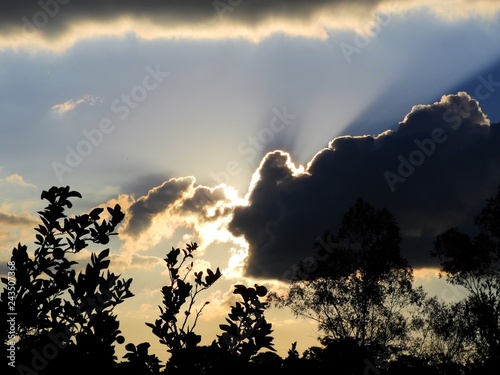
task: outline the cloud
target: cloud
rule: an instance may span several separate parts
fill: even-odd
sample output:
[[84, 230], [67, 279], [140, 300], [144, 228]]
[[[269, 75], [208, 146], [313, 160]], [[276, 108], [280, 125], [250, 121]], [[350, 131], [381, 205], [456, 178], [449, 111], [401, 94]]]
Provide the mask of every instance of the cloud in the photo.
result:
[[25, 181], [23, 177], [16, 173], [1, 173], [4, 168], [0, 166], [0, 255], [9, 256], [12, 249], [17, 243], [27, 243], [33, 240], [33, 228], [38, 226], [38, 219], [27, 212], [32, 212], [35, 203], [33, 200], [33, 192], [37, 187], [33, 184]]
[[3, 178], [0, 178], [0, 183], [3, 182], [10, 184], [18, 185], [18, 186], [26, 188], [36, 188], [35, 184], [27, 183], [23, 178], [23, 177], [17, 174], [11, 174]]
[[137, 270], [150, 270], [157, 267], [163, 267], [164, 263], [162, 259], [154, 256], [148, 256], [137, 254], [119, 254], [112, 257], [112, 268], [121, 271], [125, 270], [129, 271], [134, 269]]
[[206, 321], [213, 321], [214, 319], [221, 320], [226, 316], [228, 311], [230, 311], [231, 306], [234, 306], [237, 301], [239, 301], [238, 297], [233, 292], [235, 287], [231, 286], [229, 289], [224, 292], [220, 289], [213, 292], [207, 295], [203, 295], [196, 304], [194, 308], [195, 311], [199, 311], [206, 301], [209, 301], [209, 305], [203, 310], [203, 314], [200, 316], [201, 320]]
[[498, 4], [493, 0], [468, 1], [465, 5], [462, 1], [448, 1], [443, 4], [427, 0], [422, 1], [366, 0], [355, 2], [346, 0], [242, 1], [219, 0], [215, 1], [183, 0], [169, 1], [153, 0], [138, 2], [134, 0], [111, 0], [103, 1], [91, 0], [83, 2], [64, 0], [42, 0], [38, 2], [24, 0], [0, 4], [0, 32], [3, 37], [0, 44], [13, 46], [26, 44], [54, 49], [69, 45], [76, 40], [106, 34], [121, 34], [132, 31], [145, 38], [167, 37], [172, 38], [212, 38], [242, 37], [255, 40], [259, 40], [277, 32], [312, 37], [326, 37], [325, 28], [359, 28], [372, 21], [375, 12], [391, 9], [402, 10], [426, 6], [447, 17], [491, 14], [498, 10]]
[[71, 99], [63, 103], [57, 104], [51, 107], [51, 112], [58, 114], [63, 114], [67, 112], [73, 111], [76, 107], [80, 105], [85, 104], [89, 106], [94, 106], [103, 102], [101, 98], [89, 96], [84, 96], [83, 98], [75, 99]]
[[224, 185], [213, 187], [208, 187], [196, 184], [195, 177], [173, 178], [150, 190], [147, 194], [136, 199], [123, 195], [120, 199], [128, 202], [128, 206], [124, 208], [125, 214], [125, 221], [123, 227], [119, 228], [120, 238], [125, 241], [124, 248], [125, 252], [151, 248], [159, 243], [163, 239], [172, 239], [176, 233], [180, 233], [184, 229], [188, 229], [191, 233], [183, 237], [182, 247], [188, 241], [200, 242], [199, 254], [203, 254], [204, 250], [212, 243], [223, 242], [231, 242], [233, 238], [227, 227], [233, 207], [240, 204], [242, 200], [237, 198], [234, 190]]
[[194, 178], [189, 177], [187, 178], [176, 178], [168, 180], [161, 185], [150, 190], [146, 196], [140, 197], [137, 201], [133, 203], [129, 209], [129, 219], [126, 226], [126, 232], [132, 236], [136, 236], [148, 228], [149, 228], [154, 217], [165, 211], [177, 201], [182, 198], [182, 194], [188, 191], [194, 185]]
[[33, 228], [38, 226], [38, 220], [27, 213], [11, 213], [0, 210], [0, 261], [3, 261], [10, 256], [12, 248], [16, 246], [17, 243], [27, 243], [33, 239]]
[[294, 264], [311, 255], [315, 238], [328, 230], [337, 231], [341, 218], [358, 197], [364, 198], [376, 208], [387, 208], [393, 213], [401, 228], [404, 240], [401, 251], [415, 267], [432, 266], [436, 263], [429, 255], [435, 235], [453, 226], [469, 228], [473, 218], [485, 204], [485, 199], [494, 194], [500, 182], [500, 124], [492, 124], [476, 102], [468, 94], [461, 92], [455, 95], [445, 95], [435, 104], [414, 106], [395, 131], [386, 131], [377, 136], [339, 137], [330, 142], [328, 147], [318, 152], [301, 173], [293, 164], [290, 155], [279, 150], [266, 155], [255, 175], [255, 180], [247, 196], [248, 205], [235, 208], [229, 228], [234, 235], [243, 236], [249, 242], [249, 252], [246, 262], [246, 275], [263, 278], [281, 278]]
[[26, 213], [14, 214], [0, 212], [0, 225], [5, 226], [33, 226], [38, 224], [38, 221], [33, 217]]

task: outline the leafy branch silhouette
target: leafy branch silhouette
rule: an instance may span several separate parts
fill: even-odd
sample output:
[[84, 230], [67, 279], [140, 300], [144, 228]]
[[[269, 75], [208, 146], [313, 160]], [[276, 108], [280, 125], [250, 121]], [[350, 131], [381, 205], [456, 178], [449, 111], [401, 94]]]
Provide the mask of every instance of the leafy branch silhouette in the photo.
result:
[[[207, 274], [203, 279], [203, 271], [194, 272], [194, 285], [186, 280], [193, 269], [193, 261], [186, 265], [189, 260], [193, 258], [193, 253], [198, 247], [197, 243], [186, 244], [186, 249], [172, 248], [167, 254], [164, 260], [168, 269], [169, 279], [169, 284], [162, 288], [163, 300], [163, 307], [159, 306], [161, 314], [159, 319], [152, 323], [146, 323], [152, 330], [153, 334], [160, 338], [160, 342], [168, 347], [168, 351], [173, 354], [185, 349], [193, 349], [201, 340], [201, 336], [194, 333], [195, 328], [199, 317], [205, 307], [209, 303], [207, 300], [195, 314], [191, 325], [188, 324], [196, 298], [202, 292], [214, 284], [222, 275], [218, 267], [215, 272], [210, 269], [205, 270]], [[184, 266], [184, 275], [180, 272]], [[178, 259], [182, 251], [182, 259]], [[183, 308], [186, 304], [187, 308]]]

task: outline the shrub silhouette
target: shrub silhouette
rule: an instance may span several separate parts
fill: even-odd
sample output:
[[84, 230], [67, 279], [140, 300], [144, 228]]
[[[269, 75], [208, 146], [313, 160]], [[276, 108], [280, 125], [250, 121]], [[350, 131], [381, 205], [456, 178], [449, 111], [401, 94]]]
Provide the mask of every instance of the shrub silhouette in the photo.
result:
[[[264, 317], [264, 313], [267, 303], [259, 299], [266, 296], [267, 290], [264, 286], [258, 285], [247, 287], [243, 285], [236, 285], [233, 293], [242, 296], [243, 302], [238, 302], [232, 308], [226, 319], [227, 323], [219, 325], [223, 333], [209, 346], [199, 346], [202, 337], [194, 332], [199, 317], [209, 302], [205, 302], [197, 312], [192, 311], [199, 294], [213, 285], [222, 275], [218, 267], [215, 271], [207, 268], [205, 276], [203, 271], [193, 272], [193, 254], [198, 247], [197, 243], [186, 244], [186, 249], [173, 248], [168, 252], [164, 260], [166, 264], [169, 276], [169, 284], [162, 288], [163, 304], [160, 308], [161, 316], [153, 323], [145, 323], [160, 340], [160, 343], [166, 345], [171, 356], [166, 367], [168, 373], [187, 373], [200, 374], [217, 373], [239, 368], [241, 370], [258, 351], [264, 348], [274, 351], [271, 326]], [[186, 281], [192, 272], [194, 277], [193, 283]]]
[[[222, 276], [218, 267], [215, 272], [207, 268], [207, 274], [203, 279], [203, 271], [195, 272], [194, 287], [191, 283], [186, 281], [193, 268], [193, 261], [183, 269], [182, 268], [188, 260], [193, 258], [193, 253], [198, 247], [197, 243], [186, 244], [186, 249], [172, 248], [164, 260], [168, 269], [169, 279], [169, 285], [162, 287], [163, 303], [163, 307], [160, 307], [161, 315], [154, 323], [146, 323], [152, 330], [153, 334], [160, 338], [160, 342], [168, 347], [168, 351], [174, 355], [178, 352], [184, 349], [193, 349], [201, 340], [201, 336], [194, 333], [197, 321], [208, 301], [195, 314], [191, 325], [188, 324], [197, 295], [207, 289]], [[182, 250], [182, 257], [179, 261], [179, 256]]]
[[127, 344], [125, 348], [128, 352], [122, 357], [129, 361], [119, 364], [119, 374], [124, 375], [133, 375], [137, 374], [146, 375], [150, 374], [153, 375], [160, 373], [161, 363], [155, 354], [149, 354], [148, 351], [150, 344], [146, 342], [137, 345], [137, 346], [131, 343]]
[[[125, 280], [107, 270], [109, 263], [109, 249], [102, 250], [98, 255], [93, 252], [84, 272], [77, 270], [78, 263], [71, 256], [86, 248], [89, 243], [104, 245], [109, 242], [109, 237], [116, 234], [114, 230], [125, 217], [119, 205], [107, 208], [110, 219], [101, 219], [104, 208], [95, 208], [87, 214], [68, 217], [64, 212], [72, 207], [71, 198], [81, 198], [81, 194], [66, 187], [54, 187], [41, 193], [41, 198], [50, 202], [43, 211], [38, 211], [41, 223], [36, 229], [36, 248], [32, 257], [25, 245], [19, 244], [12, 252], [11, 261], [15, 266], [15, 290], [4, 289], [0, 297], [0, 304], [3, 312], [15, 306], [17, 332], [16, 353], [17, 371], [21, 374], [52, 374], [67, 373], [68, 368], [78, 368], [84, 370], [100, 369], [104, 372], [113, 370], [116, 358], [114, 344], [124, 342], [117, 318], [113, 313], [114, 307], [133, 295], [129, 289], [132, 279]], [[5, 319], [1, 319], [1, 328], [4, 346], [9, 341], [6, 332]], [[7, 280], [2, 277], [2, 283], [7, 284]]]
[[[113, 375], [135, 375], [182, 374], [211, 375], [231, 373], [245, 374], [288, 374], [293, 371], [321, 374], [421, 374], [492, 374], [498, 371], [500, 354], [500, 192], [488, 200], [485, 207], [475, 219], [479, 234], [472, 236], [452, 228], [437, 237], [433, 253], [441, 262], [441, 269], [450, 284], [463, 286], [468, 292], [462, 301], [448, 303], [436, 297], [427, 298], [421, 289], [413, 289], [412, 269], [399, 253], [400, 240], [399, 229], [392, 215], [387, 210], [376, 210], [360, 198], [346, 214], [336, 235], [327, 233], [318, 240], [315, 250], [325, 257], [316, 266], [303, 262], [298, 269], [287, 296], [277, 296], [262, 285], [235, 285], [233, 293], [241, 299], [230, 307], [225, 323], [219, 325], [221, 332], [209, 345], [201, 346], [201, 336], [194, 331], [208, 300], [195, 312], [195, 303], [202, 292], [210, 288], [222, 275], [219, 269], [194, 272], [192, 259], [198, 247], [196, 243], [186, 244], [185, 249], [173, 248], [164, 257], [170, 280], [162, 289], [163, 298], [159, 319], [146, 324], [166, 347], [171, 356], [164, 367], [157, 356], [149, 353], [150, 343], [126, 344], [125, 362], [117, 362], [114, 346], [126, 343], [113, 308], [134, 295], [130, 290], [132, 279], [126, 280], [109, 271], [109, 249], [105, 247], [125, 217], [120, 206], [93, 209], [87, 214], [68, 216], [73, 200], [82, 196], [68, 187], [53, 187], [40, 195], [48, 204], [39, 214], [41, 223], [35, 229], [35, 249], [31, 253], [26, 245], [19, 244], [13, 249], [8, 270], [15, 273], [15, 285], [3, 277], [0, 306], [4, 316], [15, 311], [16, 339], [11, 338], [7, 319], [0, 320], [4, 352], [13, 344], [16, 354], [16, 368], [9, 366], [6, 354], [1, 357], [2, 364], [10, 373], [36, 375], [98, 372]], [[300, 356], [295, 341], [284, 359], [275, 353], [271, 325], [263, 315], [270, 301], [289, 307], [297, 314], [315, 319], [325, 336], [320, 339], [321, 346], [310, 347]], [[79, 264], [73, 256], [92, 245], [102, 248], [91, 254], [88, 264]]]
[[259, 297], [265, 297], [267, 294], [267, 288], [261, 285], [256, 285], [248, 288], [243, 285], [236, 285], [233, 293], [241, 295], [243, 299], [243, 303], [237, 302], [235, 306], [231, 307], [231, 311], [226, 319], [228, 324], [221, 324], [219, 327], [225, 332], [218, 337], [218, 345], [223, 349], [236, 354], [245, 360], [249, 360], [253, 356], [261, 349], [266, 348], [272, 351], [275, 351], [272, 344], [273, 338], [269, 335], [272, 333], [271, 324], [267, 322], [264, 316], [264, 310], [267, 306], [267, 302], [261, 301]]

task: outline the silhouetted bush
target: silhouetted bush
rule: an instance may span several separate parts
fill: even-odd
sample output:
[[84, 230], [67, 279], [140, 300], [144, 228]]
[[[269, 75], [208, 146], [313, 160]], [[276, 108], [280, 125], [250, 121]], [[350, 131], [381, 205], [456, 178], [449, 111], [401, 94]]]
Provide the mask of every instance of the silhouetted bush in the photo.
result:
[[[87, 214], [68, 217], [64, 212], [72, 207], [71, 198], [81, 198], [81, 194], [66, 187], [53, 187], [47, 191], [42, 192], [41, 198], [50, 202], [43, 211], [39, 211], [41, 223], [35, 230], [37, 247], [32, 256], [25, 245], [19, 244], [12, 252], [11, 261], [15, 266], [15, 291], [5, 287], [0, 297], [0, 304], [3, 315], [15, 306], [18, 341], [16, 343], [16, 370], [22, 374], [66, 374], [69, 368], [78, 368], [83, 371], [99, 369], [104, 372], [113, 370], [115, 365], [115, 343], [124, 343], [117, 318], [113, 313], [114, 307], [133, 295], [129, 289], [132, 279], [124, 280], [117, 275], [106, 271], [109, 265], [109, 249], [105, 249], [98, 254], [92, 253], [90, 261], [82, 272], [77, 269], [78, 264], [72, 256], [87, 247], [89, 243], [106, 245], [118, 224], [123, 220], [124, 216], [119, 205], [107, 208], [108, 220], [101, 218], [104, 208], [95, 208]], [[0, 327], [4, 346], [8, 343], [6, 319], [1, 319]], [[7, 279], [2, 278], [2, 282], [7, 285]]]
[[[127, 343], [122, 362], [115, 357], [115, 346], [125, 343], [114, 308], [133, 295], [130, 289], [132, 279], [124, 280], [108, 270], [110, 250], [106, 248], [91, 254], [89, 262], [82, 269], [73, 256], [91, 245], [107, 245], [125, 216], [120, 206], [93, 209], [86, 214], [69, 217], [65, 212], [72, 208], [71, 200], [82, 196], [68, 187], [53, 187], [40, 196], [49, 203], [40, 213], [40, 225], [35, 228], [36, 249], [31, 253], [25, 245], [19, 244], [13, 249], [8, 270], [15, 273], [15, 284], [2, 277], [4, 287], [0, 295], [0, 306], [4, 315], [15, 310], [16, 337], [13, 344], [8, 319], [0, 319], [4, 353], [14, 344], [16, 355], [16, 368], [9, 366], [7, 356], [1, 355], [2, 366], [10, 373], [29, 375], [92, 373], [112, 375], [168, 375], [273, 374], [303, 373], [348, 375], [357, 374], [427, 374], [496, 374], [500, 366], [500, 193], [486, 201], [486, 206], [474, 220], [479, 231], [474, 237], [452, 228], [437, 237], [433, 255], [438, 257], [448, 282], [463, 287], [468, 291], [463, 300], [451, 304], [436, 297], [427, 298], [423, 290], [413, 288], [412, 269], [399, 253], [400, 241], [399, 229], [392, 215], [386, 210], [376, 210], [363, 200], [358, 200], [346, 214], [336, 235], [326, 233], [316, 245], [327, 257], [315, 267], [302, 262], [285, 297], [271, 293], [262, 285], [234, 285], [234, 293], [242, 299], [231, 306], [224, 324], [220, 324], [221, 333], [208, 345], [200, 346], [201, 336], [195, 333], [198, 319], [209, 300], [197, 311], [192, 311], [199, 294], [211, 287], [222, 275], [219, 269], [194, 272], [192, 259], [198, 247], [196, 243], [187, 244], [185, 249], [173, 248], [166, 254], [165, 261], [169, 277], [168, 282], [162, 289], [163, 301], [158, 320], [146, 324], [165, 346], [170, 356], [164, 365], [156, 355], [149, 353], [150, 343]], [[315, 319], [325, 336], [319, 339], [320, 346], [311, 346], [300, 355], [295, 341], [284, 359], [276, 354], [273, 345], [272, 326], [263, 315], [270, 301], [292, 308], [293, 313]]]

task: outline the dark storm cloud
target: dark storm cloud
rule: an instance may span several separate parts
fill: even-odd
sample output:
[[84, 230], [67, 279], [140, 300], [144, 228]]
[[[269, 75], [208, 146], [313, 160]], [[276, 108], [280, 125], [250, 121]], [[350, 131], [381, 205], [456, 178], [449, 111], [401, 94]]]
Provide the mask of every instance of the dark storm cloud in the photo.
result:
[[251, 246], [247, 262], [247, 274], [257, 277], [281, 277], [293, 264], [312, 254], [312, 248], [315, 238], [327, 230], [336, 231], [341, 218], [358, 197], [364, 198], [376, 208], [387, 208], [393, 213], [401, 228], [404, 239], [402, 247], [403, 253], [414, 266], [426, 266], [435, 264], [429, 255], [435, 235], [453, 226], [467, 227], [485, 203], [485, 199], [494, 194], [500, 181], [500, 124], [492, 125], [473, 99], [464, 93], [442, 97], [441, 101], [430, 105], [416, 105], [399, 125], [396, 131], [388, 131], [377, 136], [341, 137], [332, 141], [328, 148], [321, 150], [309, 164], [305, 173], [294, 174], [289, 155], [282, 152], [269, 153], [264, 159], [259, 170], [260, 176], [249, 197], [249, 206], [236, 207], [230, 229], [235, 235], [244, 235]]
[[494, 16], [499, 7], [494, 0], [474, 0], [467, 2], [450, 2], [435, 4], [430, 2], [379, 0], [284, 0], [262, 1], [236, 0], [101, 0], [65, 0], [13, 1], [0, 2], [0, 45], [15, 47], [26, 44], [56, 50], [67, 47], [77, 40], [105, 34], [120, 34], [131, 32], [149, 38], [167, 37], [206, 38], [245, 38], [259, 40], [275, 32], [313, 37], [325, 37], [325, 28], [343, 28], [360, 29], [374, 21], [374, 11], [406, 10], [425, 6], [449, 17], [477, 14]]
[[[176, 24], [189, 24], [194, 25], [211, 21], [215, 19], [221, 14], [230, 14], [232, 20], [248, 25], [254, 25], [275, 17], [300, 20], [307, 20], [317, 12], [329, 7], [348, 4], [353, 2], [346, 0], [294, 0], [288, 1], [280, 0], [268, 1], [222, 0], [217, 1], [211, 0], [103, 0], [45, 0], [35, 1], [22, 0], [18, 1], [4, 1], [0, 3], [0, 26], [5, 29], [11, 26], [16, 26], [23, 19], [43, 21], [44, 16], [40, 15], [40, 11], [47, 14], [50, 20], [44, 27], [46, 33], [52, 33], [63, 30], [78, 21], [93, 20], [102, 22], [111, 21], [124, 17], [129, 17], [137, 19], [146, 19], [157, 23], [169, 22]], [[356, 3], [370, 8], [379, 4], [382, 0], [361, 0]]]
[[183, 217], [187, 220], [194, 218], [199, 223], [216, 220], [221, 217], [226, 217], [232, 209], [229, 205], [231, 201], [227, 198], [223, 187], [218, 187], [212, 188], [199, 185], [195, 186], [195, 177], [186, 177], [184, 178], [173, 178], [150, 190], [147, 195], [141, 197], [134, 202], [128, 210], [127, 215], [129, 218], [123, 232], [133, 237], [136, 237], [150, 228], [154, 217], [161, 214], [167, 213], [173, 216]]
[[150, 227], [152, 219], [157, 215], [163, 212], [181, 198], [183, 193], [193, 186], [194, 182], [194, 177], [187, 177], [185, 178], [171, 179], [165, 182], [161, 185], [150, 190], [147, 195], [140, 198], [130, 206], [128, 213], [129, 219], [125, 228], [124, 232], [134, 237]]
[[355, 28], [370, 22], [376, 9], [382, 4], [393, 2], [386, 0], [360, 0], [356, 2], [345, 0], [285, 0], [265, 1], [233, 0], [148, 0], [144, 1], [132, 0], [47, 0], [31, 1], [4, 1], [0, 3], [0, 47], [4, 46], [16, 48], [22, 46], [61, 51], [74, 44], [77, 40], [104, 35], [122, 35], [126, 33], [133, 33], [146, 39], [163, 38], [192, 38], [197, 39], [242, 38], [261, 40], [275, 32], [312, 37], [325, 37], [325, 27], [334, 28], [342, 27]]
[[[180, 204], [176, 211], [181, 215], [184, 214], [192, 213], [197, 215], [199, 221], [208, 221], [223, 217], [229, 214], [231, 210], [227, 205], [229, 201], [222, 187], [211, 188], [203, 186], [197, 186], [192, 196], [184, 199], [181, 206]], [[215, 210], [208, 210], [215, 207], [218, 206]]]

